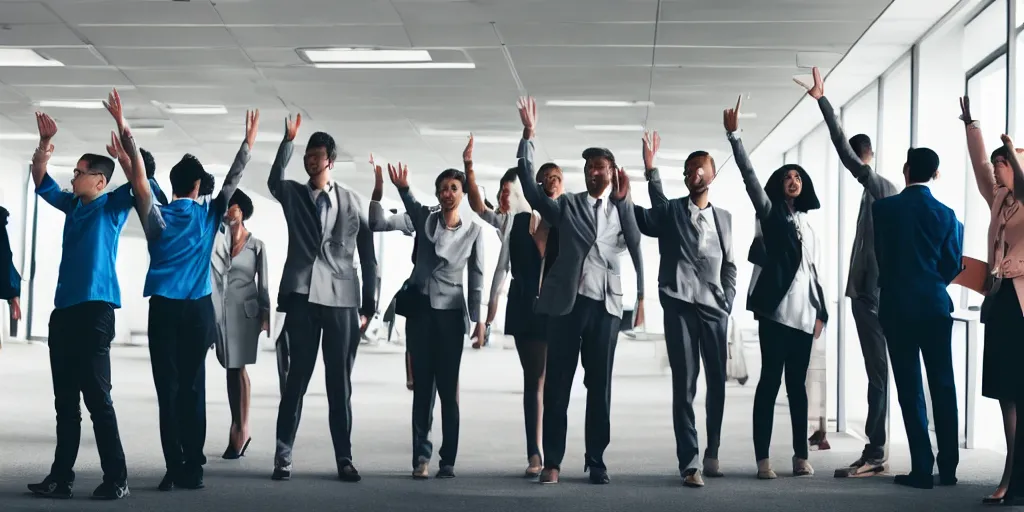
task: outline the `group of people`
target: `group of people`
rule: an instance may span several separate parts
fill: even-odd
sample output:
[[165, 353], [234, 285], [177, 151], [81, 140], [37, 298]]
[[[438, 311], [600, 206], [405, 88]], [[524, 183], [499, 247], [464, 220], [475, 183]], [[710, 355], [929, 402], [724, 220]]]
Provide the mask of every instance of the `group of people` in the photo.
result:
[[[659, 239], [658, 283], [673, 386], [673, 419], [680, 476], [687, 487], [703, 487], [703, 476], [724, 477], [718, 456], [725, 399], [728, 319], [736, 296], [737, 271], [731, 213], [710, 203], [710, 187], [719, 169], [705, 150], [689, 154], [683, 174], [688, 196], [668, 199], [655, 161], [662, 141], [656, 131], [645, 134], [641, 149], [652, 207], [633, 204], [628, 176], [607, 148], [584, 150], [586, 192], [565, 193], [562, 170], [554, 163], [537, 164], [534, 147], [538, 118], [535, 100], [525, 97], [517, 104], [523, 131], [515, 165], [501, 179], [496, 210], [483, 199], [474, 174], [472, 136], [463, 155], [464, 170], [446, 169], [434, 179], [437, 206], [423, 205], [411, 192], [407, 166], [386, 164], [406, 211], [388, 216], [381, 205], [385, 169], [371, 160], [376, 179], [367, 216], [354, 191], [330, 178], [338, 148], [329, 134], [314, 132], [305, 148], [306, 183], [283, 179], [302, 117], [289, 118], [267, 185], [285, 213], [289, 240], [276, 309], [286, 314], [280, 344], [285, 348], [273, 480], [289, 480], [302, 403], [322, 342], [330, 424], [339, 479], [359, 482], [352, 451], [351, 374], [361, 332], [376, 311], [377, 269], [372, 232], [399, 230], [415, 236], [412, 273], [396, 297], [395, 313], [405, 316], [412, 397], [412, 477], [429, 479], [433, 450], [430, 435], [435, 397], [441, 398], [443, 438], [436, 477], [454, 478], [459, 436], [459, 371], [466, 334], [484, 341], [497, 306], [493, 285], [489, 314], [481, 320], [484, 227], [459, 215], [462, 198], [503, 239], [495, 283], [511, 273], [504, 332], [513, 336], [523, 369], [527, 476], [557, 484], [566, 447], [567, 412], [576, 365], [582, 360], [587, 390], [585, 468], [592, 484], [610, 483], [604, 452], [609, 443], [612, 368], [623, 307], [620, 256], [627, 251], [636, 270], [638, 303], [632, 323], [644, 322], [642, 235]], [[256, 340], [269, 323], [265, 247], [244, 228], [253, 204], [237, 187], [255, 139], [260, 113], [247, 113], [245, 138], [216, 198], [212, 178], [190, 154], [171, 169], [172, 201], [163, 199], [145, 152], [138, 150], [115, 90], [105, 104], [117, 123], [108, 151], [127, 173], [129, 184], [105, 194], [115, 161], [99, 155], [84, 154], [75, 170], [72, 192], [62, 192], [46, 171], [57, 126], [47, 114], [37, 114], [40, 138], [31, 169], [39, 196], [68, 215], [49, 342], [57, 415], [58, 446], [49, 476], [29, 488], [39, 496], [71, 497], [80, 430], [79, 395], [91, 412], [104, 476], [93, 497], [115, 500], [128, 496], [127, 471], [110, 393], [110, 345], [119, 294], [114, 264], [119, 233], [132, 207], [136, 209], [147, 237], [151, 259], [144, 294], [150, 297], [149, 344], [160, 411], [160, 430], [167, 470], [160, 490], [202, 488], [205, 434], [205, 354], [213, 344], [227, 372], [233, 424], [224, 458], [239, 458], [249, 445], [247, 365], [255, 361]], [[867, 444], [860, 458], [835, 476], [861, 476], [884, 472], [888, 351], [910, 443], [913, 467], [895, 483], [931, 489], [934, 460], [929, 439], [919, 353], [925, 358], [939, 444], [939, 484], [955, 485], [958, 456], [957, 409], [951, 359], [951, 303], [946, 288], [961, 271], [963, 228], [951, 210], [932, 197], [926, 184], [938, 176], [939, 157], [928, 148], [910, 148], [903, 168], [904, 192], [871, 168], [871, 140], [862, 134], [847, 140], [826, 97], [820, 73], [814, 69], [814, 84], [804, 86], [820, 107], [842, 161], [864, 187], [847, 287], [869, 374]], [[723, 115], [723, 126], [756, 215], [756, 233], [746, 257], [755, 267], [745, 303], [758, 321], [762, 367], [753, 407], [753, 436], [758, 479], [776, 479], [769, 455], [776, 398], [785, 379], [793, 434], [793, 475], [813, 475], [806, 437], [809, 407], [805, 383], [813, 344], [828, 323], [827, 301], [817, 269], [821, 247], [807, 215], [820, 206], [810, 175], [798, 164], [784, 164], [761, 185], [741, 140], [738, 103]], [[1003, 483], [986, 502], [1006, 502], [1024, 491], [1024, 450], [1013, 453], [1015, 404], [1021, 386], [1010, 364], [1018, 350], [1009, 338], [1024, 319], [1013, 280], [1024, 275], [1015, 228], [1024, 176], [1009, 137], [988, 162], [966, 99], [963, 116], [980, 189], [993, 210], [990, 239], [991, 286], [986, 303], [985, 394], [1002, 400], [1010, 448]], [[701, 455], [693, 405], [702, 358], [707, 386], [707, 446]]]

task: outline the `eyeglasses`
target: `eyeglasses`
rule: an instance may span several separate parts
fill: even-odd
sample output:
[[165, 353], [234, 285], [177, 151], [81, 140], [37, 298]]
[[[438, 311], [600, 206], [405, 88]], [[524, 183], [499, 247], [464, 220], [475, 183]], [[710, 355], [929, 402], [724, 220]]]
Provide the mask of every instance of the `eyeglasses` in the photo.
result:
[[83, 175], [102, 175], [105, 173], [89, 170], [81, 170], [76, 168], [73, 173], [74, 177], [77, 178]]

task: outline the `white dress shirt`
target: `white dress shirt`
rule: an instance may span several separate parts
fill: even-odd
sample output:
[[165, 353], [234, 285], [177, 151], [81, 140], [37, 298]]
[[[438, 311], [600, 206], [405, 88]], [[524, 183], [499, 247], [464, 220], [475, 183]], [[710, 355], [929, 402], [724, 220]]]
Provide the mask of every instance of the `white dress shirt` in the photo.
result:
[[622, 233], [618, 212], [610, 200], [610, 186], [597, 198], [587, 195], [587, 203], [592, 213], [599, 198], [602, 202], [595, 213], [596, 240], [594, 245], [587, 254], [583, 264], [578, 293], [585, 297], [604, 302], [607, 284], [607, 273], [611, 271], [610, 259], [618, 257], [626, 248], [624, 237]]

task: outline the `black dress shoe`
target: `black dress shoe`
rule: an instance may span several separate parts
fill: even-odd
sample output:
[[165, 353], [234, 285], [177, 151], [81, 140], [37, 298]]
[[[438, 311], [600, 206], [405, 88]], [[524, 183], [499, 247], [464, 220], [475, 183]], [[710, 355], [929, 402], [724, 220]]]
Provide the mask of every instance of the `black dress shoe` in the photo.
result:
[[174, 476], [171, 472], [167, 472], [161, 481], [158, 486], [158, 490], [164, 492], [173, 490], [174, 486]]
[[196, 490], [205, 488], [202, 468], [197, 468], [199, 469], [186, 470], [176, 478], [174, 480], [175, 487], [191, 490]]
[[599, 485], [608, 484], [610, 483], [610, 479], [607, 472], [605, 468], [589, 468], [589, 477], [590, 483]]
[[71, 499], [73, 496], [73, 482], [59, 482], [48, 476], [42, 482], [34, 484], [29, 484], [26, 488], [36, 496], [58, 499]]
[[222, 456], [223, 459], [228, 460], [236, 460], [242, 457], [244, 457], [245, 453], [251, 442], [251, 437], [246, 440], [241, 450], [237, 450], [231, 446], [227, 448]]
[[341, 467], [339, 470], [339, 476], [340, 480], [347, 482], [359, 482], [361, 478], [360, 474], [351, 462], [349, 462]]
[[291, 470], [284, 468], [275, 468], [272, 475], [272, 480], [279, 481], [285, 481], [290, 480], [291, 474]]
[[448, 479], [455, 478], [454, 466], [450, 465], [441, 465], [436, 475], [436, 478], [443, 479]]
[[938, 485], [941, 486], [947, 487], [951, 486], [955, 486], [958, 482], [958, 478], [955, 476], [940, 475]]
[[131, 494], [126, 480], [122, 482], [104, 482], [95, 489], [91, 497], [92, 499], [101, 500], [117, 500], [127, 498]]
[[898, 485], [911, 487], [919, 489], [932, 489], [934, 485], [934, 479], [932, 475], [919, 475], [911, 473], [912, 474], [900, 475], [896, 475], [894, 478], [894, 483]]

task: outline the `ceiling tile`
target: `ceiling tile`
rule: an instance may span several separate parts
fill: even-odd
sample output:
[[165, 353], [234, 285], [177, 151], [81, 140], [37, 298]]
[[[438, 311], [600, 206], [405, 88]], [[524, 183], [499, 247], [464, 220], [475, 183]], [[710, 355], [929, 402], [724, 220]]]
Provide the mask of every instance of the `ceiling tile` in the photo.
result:
[[407, 47], [411, 44], [401, 24], [387, 26], [352, 26], [324, 29], [311, 29], [307, 27], [284, 26], [262, 27], [232, 27], [229, 29], [242, 47], [280, 47], [284, 48], [329, 47], [374, 47], [378, 46]]
[[240, 48], [185, 48], [175, 49], [153, 48], [108, 48], [103, 50], [103, 54], [112, 65], [122, 68], [152, 68], [205, 67], [236, 68], [251, 68], [252, 64]]
[[91, 44], [100, 47], [113, 47], [136, 48], [140, 47], [191, 48], [232, 47], [237, 46], [229, 31], [224, 26], [177, 27], [157, 26], [85, 26], [78, 29]]
[[57, 24], [62, 23], [61, 19], [57, 16], [41, 2], [0, 2], [0, 22], [7, 24]]
[[665, 24], [658, 28], [658, 45], [692, 46], [705, 47], [718, 46], [745, 47], [749, 46], [775, 48], [798, 49], [828, 48], [835, 45], [852, 45], [866, 29], [864, 22], [839, 22], [778, 23], [774, 22], [752, 23]]
[[868, 22], [873, 21], [892, 0], [866, 0], [855, 2], [844, 0], [778, 0], [771, 2], [744, 0], [662, 0], [661, 21], [680, 21], [690, 23], [754, 21], [849, 21]]
[[291, 0], [290, 1], [258, 2], [216, 3], [216, 10], [228, 25], [246, 24], [323, 26], [324, 25], [346, 25], [336, 30], [345, 31], [351, 26], [362, 25], [378, 25], [387, 24], [400, 25], [402, 21], [395, 10], [387, 0]]
[[101, 54], [96, 50], [88, 46], [81, 46], [79, 47], [43, 48], [36, 48], [37, 53], [49, 58], [54, 59], [69, 67], [80, 66], [106, 66], [108, 64]]
[[121, 72], [113, 68], [72, 68], [56, 67], [22, 68], [0, 67], [0, 82], [15, 86], [28, 85], [48, 85], [65, 86], [70, 85], [93, 86], [115, 86], [130, 85]]
[[612, 26], [604, 24], [580, 23], [505, 23], [499, 22], [498, 27], [506, 44], [510, 45], [535, 46], [610, 46], [627, 45], [652, 46], [655, 39], [655, 23], [626, 24], [619, 26]]
[[92, 0], [94, 1], [50, 2], [54, 9], [61, 18], [73, 25], [83, 26], [94, 25], [211, 25], [221, 23], [212, 2], [191, 1], [187, 2], [169, 1], [105, 0]]
[[418, 0], [393, 0], [392, 2], [405, 21], [416, 20], [425, 23], [461, 24], [467, 23], [501, 21], [508, 23], [524, 23], [542, 20], [546, 22], [589, 22], [612, 23], [654, 22], [657, 10], [658, 0], [587, 0], [584, 8], [577, 0], [479, 0], [471, 2], [425, 2]]
[[34, 24], [16, 25], [5, 25], [0, 31], [0, 46], [30, 47], [43, 46], [80, 46], [84, 42], [69, 28], [63, 24]]

